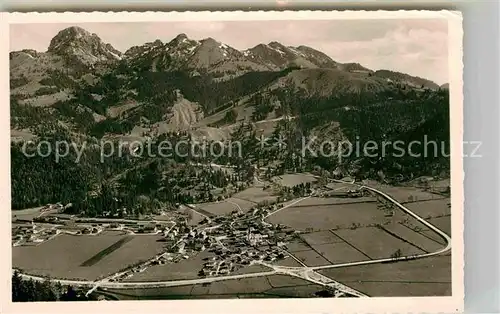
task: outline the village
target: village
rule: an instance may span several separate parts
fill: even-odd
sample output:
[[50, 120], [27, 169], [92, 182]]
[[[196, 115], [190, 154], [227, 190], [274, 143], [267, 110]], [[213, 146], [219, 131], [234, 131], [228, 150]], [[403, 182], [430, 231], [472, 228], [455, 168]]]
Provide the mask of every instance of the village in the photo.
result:
[[[246, 266], [261, 262], [269, 263], [290, 257], [286, 244], [299, 237], [300, 232], [281, 224], [272, 224], [265, 221], [266, 217], [283, 208], [284, 203], [278, 203], [257, 205], [246, 212], [235, 210], [225, 215], [205, 218], [196, 225], [190, 225], [185, 214], [172, 215], [170, 220], [155, 220], [151, 217], [147, 217], [143, 220], [107, 217], [87, 218], [65, 214], [63, 210], [72, 204], [49, 204], [41, 208], [38, 214], [30, 219], [13, 218], [12, 246], [29, 245], [38, 245], [61, 234], [67, 234], [75, 236], [98, 236], [103, 233], [118, 232], [132, 236], [157, 235], [165, 250], [146, 261], [128, 267], [111, 276], [110, 281], [122, 281], [134, 276], [134, 274], [143, 272], [151, 266], [175, 263], [192, 258], [203, 251], [209, 253], [198, 273], [198, 277], [206, 277], [228, 275]], [[325, 185], [309, 190], [305, 196], [353, 198], [362, 197], [364, 193], [355, 189], [334, 190]], [[179, 210], [183, 208], [194, 209], [194, 205], [178, 204]]]

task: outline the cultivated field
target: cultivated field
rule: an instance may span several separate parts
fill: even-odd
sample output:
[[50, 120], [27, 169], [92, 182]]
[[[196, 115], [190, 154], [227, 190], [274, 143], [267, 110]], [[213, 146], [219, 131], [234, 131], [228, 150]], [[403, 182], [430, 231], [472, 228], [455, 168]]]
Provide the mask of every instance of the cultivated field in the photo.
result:
[[303, 251], [297, 251], [292, 253], [293, 255], [301, 261], [307, 266], [322, 266], [331, 264], [330, 262], [314, 250], [307, 250]]
[[414, 246], [426, 252], [434, 252], [440, 250], [444, 245], [444, 239], [441, 239], [439, 235], [433, 231], [428, 230], [437, 238], [435, 239], [439, 238], [443, 241], [440, 242], [433, 239], [420, 232], [417, 232], [400, 223], [394, 223], [383, 227], [385, 230], [404, 240], [409, 242]]
[[327, 231], [322, 231], [303, 234], [300, 236], [310, 245], [318, 245], [334, 243], [343, 242], [342, 240], [331, 231], [329, 230], [325, 230]]
[[319, 271], [320, 273], [360, 291], [370, 296], [408, 296], [451, 295], [451, 255], [444, 255], [409, 261], [395, 263], [377, 264], [329, 269]]
[[279, 260], [273, 263], [274, 265], [292, 267], [304, 267], [298, 261], [291, 257], [287, 257], [287, 258]]
[[397, 249], [401, 250], [402, 256], [406, 256], [425, 253], [424, 251], [414, 246], [395, 237], [381, 229], [374, 227], [370, 227], [368, 228], [362, 228], [353, 230], [347, 229], [335, 231], [335, 234], [342, 238], [347, 243], [358, 250], [362, 252], [371, 259], [377, 259], [390, 257]]
[[284, 186], [291, 187], [304, 183], [304, 184], [309, 182], [312, 183], [317, 181], [316, 177], [315, 179], [311, 174], [304, 173], [300, 173], [302, 174], [283, 174], [285, 175], [277, 176], [270, 179], [274, 182], [275, 182], [280, 185]]
[[[34, 218], [40, 216], [41, 213], [40, 210], [43, 207], [37, 207], [33, 208], [20, 210], [13, 210], [11, 211], [12, 215], [12, 221], [21, 220], [31, 221]], [[55, 210], [52, 210], [51, 213], [55, 212]]]
[[271, 270], [271, 269], [265, 266], [257, 264], [253, 265], [250, 265], [239, 269], [231, 273], [232, 275], [243, 274], [253, 273], [266, 272]]
[[401, 203], [417, 201], [421, 201], [437, 199], [443, 199], [443, 196], [439, 195], [429, 192], [427, 192], [419, 188], [414, 187], [398, 186], [391, 186], [379, 183], [371, 180], [367, 180], [365, 184], [377, 189], [386, 193]]
[[223, 201], [210, 203], [197, 204], [196, 206], [214, 215], [218, 216], [230, 214], [232, 211], [241, 209], [242, 212], [247, 212], [251, 208], [255, 206], [255, 203], [245, 200], [233, 197]]
[[442, 199], [423, 201], [414, 202], [405, 204], [406, 207], [418, 215], [426, 219], [433, 217], [447, 215], [451, 215], [451, 209], [449, 205], [447, 205], [451, 203], [449, 198], [442, 198]]
[[260, 277], [221, 281], [208, 284], [161, 288], [135, 289], [107, 289], [106, 292], [111, 294], [119, 299], [137, 300], [138, 299], [186, 299], [209, 298], [250, 298], [295, 297], [311, 297], [317, 292], [323, 290], [323, 287], [298, 278], [281, 275], [274, 275], [266, 277]]
[[205, 262], [204, 258], [210, 258], [216, 255], [207, 251], [204, 251], [188, 259], [180, 261], [176, 263], [169, 263], [161, 265], [155, 265], [147, 268], [144, 272], [135, 274], [133, 277], [127, 279], [126, 281], [136, 282], [149, 281], [166, 281], [170, 280], [193, 279], [199, 278], [197, 273], [202, 269]]
[[51, 240], [36, 246], [25, 246], [13, 247], [12, 251], [13, 257], [13, 267], [21, 269], [27, 273], [57, 278], [80, 279], [94, 280], [100, 277], [108, 275], [137, 262], [148, 259], [162, 250], [162, 243], [156, 241], [160, 237], [151, 235], [132, 236], [132, 237], [116, 233], [107, 233], [94, 236], [90, 235], [73, 236], [69, 235], [60, 235]]
[[444, 217], [439, 217], [430, 219], [429, 222], [440, 229], [445, 232], [449, 235], [451, 235], [451, 216], [442, 216]]
[[368, 260], [369, 258], [362, 252], [353, 247], [347, 243], [343, 242], [336, 243], [313, 245], [312, 247], [315, 251], [322, 255], [325, 259], [329, 261], [329, 264], [338, 264], [350, 262]]
[[327, 197], [310, 197], [300, 202], [296, 207], [314, 206], [323, 205], [337, 205], [348, 204], [369, 203], [376, 203], [376, 197], [367, 197], [349, 198]]
[[360, 224], [361, 226], [382, 223], [386, 220], [384, 212], [377, 209], [376, 203], [335, 204], [324, 204], [315, 205], [306, 203], [306, 199], [305, 204], [301, 203], [297, 205], [281, 211], [271, 216], [266, 220], [272, 223], [276, 223], [283, 224], [297, 230], [305, 230], [311, 228], [315, 230], [328, 230], [334, 228], [348, 228], [353, 224]]
[[271, 202], [276, 202], [277, 198], [277, 196], [272, 195], [270, 190], [264, 190], [263, 188], [255, 187], [251, 187], [233, 195], [233, 198], [235, 198], [247, 201], [254, 203]]

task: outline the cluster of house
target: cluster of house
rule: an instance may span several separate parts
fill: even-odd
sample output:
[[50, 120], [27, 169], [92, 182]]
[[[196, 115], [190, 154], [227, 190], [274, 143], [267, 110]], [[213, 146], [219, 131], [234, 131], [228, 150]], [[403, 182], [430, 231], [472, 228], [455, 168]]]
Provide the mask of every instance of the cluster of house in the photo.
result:
[[52, 204], [48, 204], [43, 207], [42, 207], [40, 211], [43, 212], [47, 211], [52, 210], [60, 211], [71, 207], [73, 205], [70, 203], [66, 204], [68, 205], [63, 205], [63, 204], [59, 202], [60, 203]]
[[24, 225], [17, 226], [13, 228], [12, 237], [12, 242], [13, 246], [18, 246], [23, 244], [36, 243], [40, 243], [48, 240], [61, 232], [56, 227], [46, 228], [33, 224]]
[[274, 225], [264, 222], [261, 218], [268, 213], [278, 208], [277, 204], [276, 205], [262, 206], [248, 213], [234, 213], [231, 215], [223, 217], [218, 217], [216, 223], [220, 223], [217, 228], [210, 230], [209, 239], [215, 239], [217, 245], [209, 250], [216, 254], [208, 261], [204, 265], [200, 272], [200, 276], [209, 276], [226, 275], [240, 268], [250, 264], [254, 261], [272, 261], [285, 258], [282, 248], [286, 248], [286, 242], [290, 240], [293, 235], [293, 230], [280, 225]]

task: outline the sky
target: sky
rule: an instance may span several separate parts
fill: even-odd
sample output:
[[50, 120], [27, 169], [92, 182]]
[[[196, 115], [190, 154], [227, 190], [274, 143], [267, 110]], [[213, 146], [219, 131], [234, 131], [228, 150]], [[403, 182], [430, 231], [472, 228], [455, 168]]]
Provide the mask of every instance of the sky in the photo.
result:
[[160, 39], [164, 42], [168, 42], [180, 33], [184, 33], [191, 39], [201, 39], [210, 37], [240, 50], [250, 48], [260, 43], [279, 42], [287, 46], [305, 45], [323, 52], [339, 63], [356, 62], [373, 70], [384, 69], [402, 72], [429, 79], [439, 84], [448, 83], [448, 38], [447, 21], [443, 19], [393, 19], [389, 20], [342, 20], [248, 21], [158, 22], [125, 23], [37, 24], [10, 24], [10, 51], [25, 49], [34, 49], [38, 51], [46, 51], [51, 39], [62, 29], [72, 26], [79, 26], [92, 33], [96, 33], [104, 42], [109, 43], [122, 52], [133, 46]]

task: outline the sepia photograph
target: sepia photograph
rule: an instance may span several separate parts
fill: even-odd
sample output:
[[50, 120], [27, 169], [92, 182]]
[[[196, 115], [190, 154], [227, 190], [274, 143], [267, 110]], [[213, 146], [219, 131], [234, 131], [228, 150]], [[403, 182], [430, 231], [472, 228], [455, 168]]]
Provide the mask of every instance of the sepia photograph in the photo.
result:
[[326, 17], [263, 19], [209, 19], [95, 20], [47, 19], [8, 24], [9, 57], [10, 137], [11, 278], [12, 302], [228, 299], [450, 297], [456, 294], [455, 287], [455, 254], [463, 254], [463, 248], [452, 246], [452, 238], [463, 239], [461, 162], [461, 119], [461, 112], [453, 126], [452, 110], [461, 110], [461, 101], [453, 103], [453, 93], [461, 94], [461, 69], [451, 71], [461, 60], [461, 43], [450, 49], [450, 14], [378, 17], [375, 11], [367, 18], [344, 18], [348, 12]]

